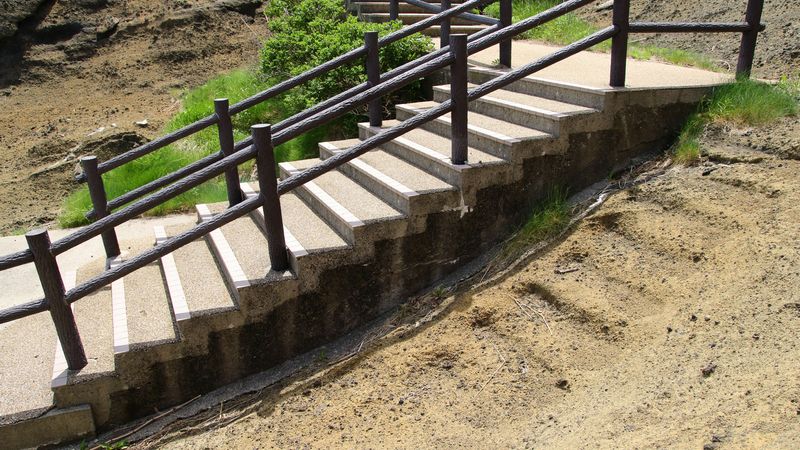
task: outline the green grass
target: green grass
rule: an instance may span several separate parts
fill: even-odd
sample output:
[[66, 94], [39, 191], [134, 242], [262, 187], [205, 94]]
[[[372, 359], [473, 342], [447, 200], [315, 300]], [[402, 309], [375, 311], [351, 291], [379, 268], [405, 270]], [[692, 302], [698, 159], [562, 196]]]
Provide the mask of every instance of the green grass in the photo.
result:
[[[113, 170], [103, 176], [107, 195], [111, 199], [177, 170], [194, 161], [219, 150], [217, 128], [212, 126], [190, 137]], [[228, 98], [231, 105], [268, 87], [252, 70], [239, 70], [214, 78], [201, 86], [187, 92], [182, 99], [182, 108], [165, 127], [166, 132], [173, 131], [214, 113], [213, 100], [217, 98]], [[223, 180], [220, 176], [160, 205], [146, 214], [159, 215], [188, 209], [195, 204], [222, 201], [226, 200], [226, 189]], [[233, 116], [234, 134], [236, 142], [250, 135], [249, 126], [258, 123], [275, 123], [288, 116], [294, 111], [285, 111], [279, 98], [274, 98]], [[325, 139], [331, 128], [324, 126], [311, 131], [275, 148], [277, 162], [317, 157], [317, 143]], [[84, 215], [92, 205], [85, 185], [65, 199], [58, 223], [63, 227], [73, 227], [88, 223]], [[240, 166], [240, 175], [246, 179], [254, 163], [249, 162]]]
[[532, 245], [559, 233], [568, 225], [570, 217], [570, 209], [567, 201], [568, 197], [566, 189], [554, 188], [532, 212], [527, 220], [520, 230], [505, 246], [501, 253], [501, 259], [506, 261], [517, 256]]
[[[525, 39], [536, 40], [559, 45], [567, 45], [586, 37], [600, 29], [596, 26], [582, 19], [576, 13], [569, 13], [519, 35], [515, 39]], [[636, 59], [643, 60], [655, 59], [678, 65], [699, 67], [703, 69], [716, 71], [721, 70], [710, 59], [702, 55], [689, 51], [636, 44], [632, 42], [629, 46], [629, 56]], [[560, 0], [518, 0], [513, 3], [512, 21], [516, 22], [542, 12], [559, 4]], [[484, 14], [494, 17], [499, 17], [499, 3], [493, 3], [485, 8]], [[592, 47], [594, 51], [609, 52], [611, 46], [610, 39]]]
[[698, 112], [689, 118], [683, 128], [673, 149], [675, 162], [688, 165], [699, 160], [701, 153], [700, 137], [708, 124], [715, 123], [741, 127], [746, 126], [760, 126], [788, 116], [796, 116], [800, 110], [800, 78], [793, 79], [785, 78], [775, 85], [747, 79], [740, 79], [734, 83], [716, 88], [711, 96], [700, 105]]

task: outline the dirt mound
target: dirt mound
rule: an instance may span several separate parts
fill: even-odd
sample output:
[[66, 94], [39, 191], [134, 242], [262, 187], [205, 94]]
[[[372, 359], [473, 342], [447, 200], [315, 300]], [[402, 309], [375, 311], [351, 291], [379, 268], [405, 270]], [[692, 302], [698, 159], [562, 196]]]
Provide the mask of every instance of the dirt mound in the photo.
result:
[[[767, 26], [766, 30], [760, 34], [754, 64], [754, 72], [756, 76], [776, 79], [783, 75], [800, 75], [800, 7], [795, 0], [765, 0], [762, 20]], [[690, 2], [669, 0], [631, 1], [631, 21], [684, 22], [743, 22], [747, 1], [711, 0]], [[715, 58], [721, 67], [735, 69], [741, 35], [725, 33], [723, 34], [682, 34], [634, 35], [631, 39], [642, 43], [683, 49], [701, 53]], [[608, 25], [611, 19], [611, 12], [607, 9], [598, 11], [586, 7], [581, 14], [595, 22]]]
[[[111, 154], [130, 144], [157, 136], [166, 120], [180, 108], [176, 97], [183, 89], [199, 85], [218, 73], [253, 64], [257, 58], [261, 40], [266, 38], [265, 18], [258, 11], [261, 0], [129, 0], [125, 1], [87, 0], [50, 0], [13, 15], [6, 9], [1, 13], [8, 23], [21, 24], [10, 37], [0, 41], [0, 164], [0, 233], [22, 231], [33, 225], [47, 223], [56, 217], [64, 197], [76, 187], [72, 179], [77, 158], [95, 150], [91, 143], [106, 142], [100, 149]], [[134, 123], [146, 118], [149, 126], [143, 127]]]

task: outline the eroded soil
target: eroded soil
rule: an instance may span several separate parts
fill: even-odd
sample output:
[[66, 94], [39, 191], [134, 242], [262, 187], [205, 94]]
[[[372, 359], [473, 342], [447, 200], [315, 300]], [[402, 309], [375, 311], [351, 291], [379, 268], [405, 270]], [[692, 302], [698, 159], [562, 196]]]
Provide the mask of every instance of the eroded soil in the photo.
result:
[[[173, 448], [500, 448], [512, 447], [559, 448], [797, 448], [800, 444], [800, 245], [800, 161], [796, 160], [800, 125], [789, 119], [760, 130], [731, 130], [715, 125], [704, 138], [705, 162], [695, 167], [670, 167], [664, 173], [615, 194], [553, 246], [488, 287], [463, 291], [447, 301], [431, 322], [400, 317], [401, 327], [365, 347], [352, 359], [279, 388], [268, 389], [254, 402], [233, 408], [213, 408], [199, 426], [186, 425], [169, 434], [153, 437], [139, 445]], [[793, 143], [771, 147], [763, 137], [779, 135]]]
[[[0, 233], [23, 231], [32, 225], [52, 222], [57, 215], [64, 197], [77, 186], [72, 180], [78, 157], [96, 153], [102, 160], [161, 134], [162, 125], [180, 108], [178, 96], [185, 89], [199, 85], [220, 73], [256, 62], [261, 41], [265, 38], [264, 16], [259, 11], [261, 0], [49, 0], [28, 20], [24, 21], [15, 36], [0, 43], [0, 197]], [[147, 119], [147, 126], [135, 125]]]

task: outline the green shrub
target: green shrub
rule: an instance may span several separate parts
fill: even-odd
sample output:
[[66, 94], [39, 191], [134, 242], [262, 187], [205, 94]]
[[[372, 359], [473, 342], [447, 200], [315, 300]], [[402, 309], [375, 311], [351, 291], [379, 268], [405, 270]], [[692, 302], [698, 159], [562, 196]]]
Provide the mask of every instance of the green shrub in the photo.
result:
[[[387, 23], [371, 23], [361, 22], [354, 16], [347, 14], [340, 0], [272, 0], [265, 11], [269, 19], [271, 38], [265, 42], [261, 56], [261, 71], [268, 81], [273, 83], [302, 73], [364, 44], [364, 32], [377, 31], [381, 37], [400, 29], [403, 25], [398, 21]], [[330, 72], [294, 89], [285, 96], [284, 100], [289, 108], [299, 111], [366, 81], [363, 58]], [[379, 58], [382, 73], [424, 55], [432, 49], [431, 40], [427, 37], [416, 34], [381, 48]], [[384, 99], [386, 104], [420, 99], [420, 82], [415, 82]], [[336, 123], [352, 131], [357, 116], [352, 117]], [[361, 107], [357, 113], [363, 113], [365, 109]]]

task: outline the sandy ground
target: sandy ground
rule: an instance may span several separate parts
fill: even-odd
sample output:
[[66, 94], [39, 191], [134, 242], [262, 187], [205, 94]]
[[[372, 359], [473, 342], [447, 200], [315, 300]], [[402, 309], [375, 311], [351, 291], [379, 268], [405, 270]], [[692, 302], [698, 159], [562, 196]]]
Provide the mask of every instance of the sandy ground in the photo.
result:
[[[266, 37], [265, 18], [256, 8], [262, 2], [254, 0], [124, 0], [109, 2], [85, 0], [62, 0], [55, 3], [42, 20], [30, 25], [10, 41], [0, 42], [0, 160], [0, 233], [22, 232], [35, 225], [49, 223], [56, 218], [64, 197], [78, 186], [72, 181], [78, 157], [96, 153], [102, 160], [160, 135], [163, 124], [180, 108], [179, 96], [184, 90], [201, 84], [219, 73], [256, 63], [261, 41]], [[136, 126], [135, 122], [147, 119], [148, 127]]]
[[[800, 163], [797, 159], [800, 125], [789, 119], [762, 130], [711, 129], [705, 139], [706, 161], [696, 167], [673, 167], [641, 184], [619, 191], [554, 245], [486, 288], [464, 290], [444, 302], [431, 322], [419, 321], [407, 310], [401, 311], [398, 321], [405, 324], [361, 350], [356, 357], [319, 372], [268, 390], [245, 406], [212, 408], [198, 427], [187, 424], [173, 433], [152, 438], [139, 445], [172, 448], [471, 448], [477, 447], [638, 448], [798, 448], [800, 444], [800, 281]], [[749, 144], [758, 134], [785, 137], [777, 147]]]

